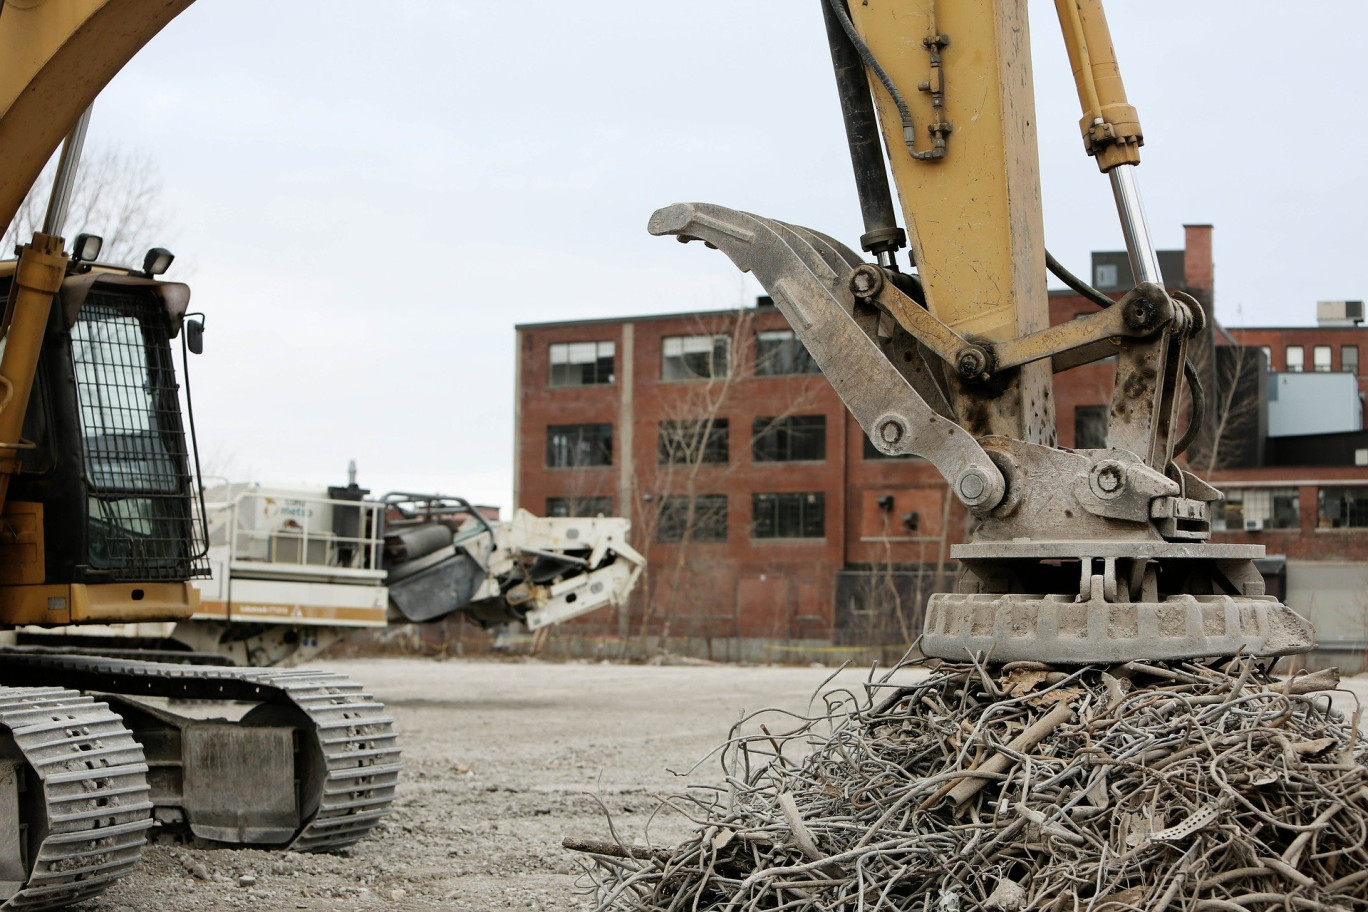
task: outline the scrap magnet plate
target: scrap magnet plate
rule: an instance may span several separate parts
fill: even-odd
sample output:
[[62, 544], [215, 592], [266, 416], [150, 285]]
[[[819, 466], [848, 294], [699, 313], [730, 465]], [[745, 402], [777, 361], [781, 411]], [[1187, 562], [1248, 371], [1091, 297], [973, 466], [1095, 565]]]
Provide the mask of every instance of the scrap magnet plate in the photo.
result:
[[1025, 660], [1068, 665], [1123, 663], [1133, 661], [1167, 661], [1240, 655], [1271, 657], [1307, 652], [1315, 646], [1313, 629], [1307, 621], [1271, 596], [1172, 595], [1160, 602], [1109, 602], [1101, 598], [1084, 601], [1065, 595], [958, 593], [931, 595], [921, 649], [927, 656], [962, 661], [975, 654], [984, 654], [994, 664]]

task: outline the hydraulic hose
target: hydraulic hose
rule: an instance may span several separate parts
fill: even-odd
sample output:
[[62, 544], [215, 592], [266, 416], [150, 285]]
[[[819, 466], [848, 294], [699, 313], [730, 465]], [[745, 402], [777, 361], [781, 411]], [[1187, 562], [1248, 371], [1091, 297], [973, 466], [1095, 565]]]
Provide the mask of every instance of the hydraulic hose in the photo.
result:
[[916, 133], [915, 126], [910, 110], [904, 97], [895, 85], [887, 72], [876, 59], [855, 28], [848, 11], [845, 0], [826, 0], [826, 4], [847, 36], [863, 62], [877, 77], [896, 105], [902, 125], [905, 143], [909, 152], [916, 157], [922, 156], [913, 150]]
[[843, 0], [823, 1], [823, 12], [838, 92], [865, 230], [860, 242], [863, 249], [876, 255], [887, 254], [891, 263], [893, 254], [906, 244], [906, 235], [896, 222], [896, 213], [889, 185], [879, 129], [864, 63], [835, 10], [845, 13]]
[[1175, 458], [1187, 450], [1204, 424], [1206, 409], [1206, 397], [1199, 375], [1190, 360], [1184, 360], [1184, 374], [1192, 399], [1193, 404], [1191, 416], [1183, 435], [1175, 445], [1173, 454]]
[[1049, 271], [1062, 281], [1072, 290], [1104, 309], [1113, 305], [1113, 300], [1079, 278], [1065, 267], [1046, 250], [1046, 264]]

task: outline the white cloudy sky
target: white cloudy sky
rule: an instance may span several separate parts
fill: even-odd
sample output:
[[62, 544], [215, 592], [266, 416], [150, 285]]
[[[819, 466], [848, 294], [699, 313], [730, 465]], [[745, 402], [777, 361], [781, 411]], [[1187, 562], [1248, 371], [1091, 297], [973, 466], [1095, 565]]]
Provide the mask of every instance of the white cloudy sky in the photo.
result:
[[[647, 236], [644, 223], [655, 207], [684, 199], [717, 202], [822, 229], [854, 245], [861, 229], [817, 2], [788, 0], [525, 0], [516, 4], [447, 0], [199, 0], [128, 66], [97, 104], [90, 142], [149, 150], [160, 169], [174, 226], [158, 242], [178, 252], [176, 274], [193, 281], [196, 305], [209, 312], [207, 350], [192, 375], [205, 467], [266, 480], [337, 484], [352, 457], [372, 488], [439, 489], [509, 506], [512, 483], [514, 323], [730, 307], [759, 293], [720, 254]], [[1313, 0], [1296, 9], [1272, 0], [1112, 0], [1109, 16], [1131, 99], [1141, 112], [1147, 143], [1141, 181], [1158, 246], [1181, 247], [1184, 221], [1215, 224], [1218, 314], [1227, 324], [1311, 323], [1316, 300], [1368, 295], [1362, 117], [1368, 6], [1354, 0]], [[1086, 270], [1089, 251], [1121, 246], [1107, 183], [1080, 151], [1075, 97], [1052, 8], [1039, 0], [1032, 11], [1048, 245], [1064, 262]]]

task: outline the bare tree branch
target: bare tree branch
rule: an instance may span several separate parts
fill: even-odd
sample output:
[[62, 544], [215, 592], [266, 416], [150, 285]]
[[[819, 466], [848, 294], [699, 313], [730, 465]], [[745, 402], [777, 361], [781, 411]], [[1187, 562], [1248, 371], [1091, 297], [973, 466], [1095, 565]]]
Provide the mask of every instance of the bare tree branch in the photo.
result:
[[[654, 543], [660, 534], [662, 521], [667, 521], [673, 560], [642, 586], [647, 598], [637, 631], [643, 647], [655, 621], [659, 624], [661, 649], [667, 648], [675, 621], [682, 606], [705, 606], [729, 595], [717, 591], [721, 573], [709, 571], [709, 563], [725, 559], [706, 548], [718, 523], [726, 523], [720, 504], [705, 497], [726, 493], [724, 479], [749, 459], [755, 440], [771, 432], [788, 418], [815, 405], [825, 381], [820, 374], [794, 375], [799, 387], [778, 414], [768, 417], [763, 427], [739, 427], [727, 420], [725, 413], [736, 406], [743, 387], [738, 382], [764, 370], [766, 361], [748, 361], [742, 354], [751, 350], [755, 334], [755, 311], [741, 308], [721, 324], [699, 318], [696, 335], [726, 336], [729, 355], [728, 370], [670, 384], [662, 391], [658, 432], [658, 464], [632, 478], [641, 531]], [[723, 462], [711, 460], [725, 420], [729, 457]]]
[[[64, 236], [71, 238], [82, 232], [100, 235], [104, 240], [101, 262], [139, 267], [146, 250], [164, 240], [161, 235], [168, 229], [169, 218], [162, 202], [163, 185], [160, 173], [150, 155], [144, 151], [107, 146], [87, 149], [81, 160], [70, 202]], [[18, 245], [27, 242], [42, 224], [55, 170], [55, 160], [43, 171], [0, 240], [6, 255]]]
[[[1200, 435], [1189, 457], [1190, 465], [1203, 474], [1234, 466], [1240, 462], [1242, 446], [1258, 429], [1259, 397], [1247, 395], [1246, 386], [1257, 376], [1258, 360], [1262, 356], [1257, 348], [1246, 346], [1196, 347], [1192, 360], [1200, 375], [1214, 377], [1216, 387], [1208, 393], [1208, 408], [1213, 411], [1208, 420], [1209, 432]], [[1209, 360], [1213, 357], [1217, 360], [1213, 370], [1208, 370]], [[1224, 358], [1216, 354], [1222, 351], [1228, 353]]]

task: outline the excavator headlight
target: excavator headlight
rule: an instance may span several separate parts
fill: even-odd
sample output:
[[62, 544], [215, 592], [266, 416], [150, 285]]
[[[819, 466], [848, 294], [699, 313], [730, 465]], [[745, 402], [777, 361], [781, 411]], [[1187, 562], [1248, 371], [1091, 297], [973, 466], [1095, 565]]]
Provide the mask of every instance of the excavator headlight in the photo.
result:
[[83, 233], [77, 235], [72, 247], [72, 260], [79, 262], [94, 262], [98, 257], [102, 248], [103, 241], [102, 237], [92, 234]]
[[143, 263], [143, 272], [149, 276], [155, 276], [163, 274], [168, 270], [174, 259], [174, 255], [164, 248], [154, 247], [146, 253]]

